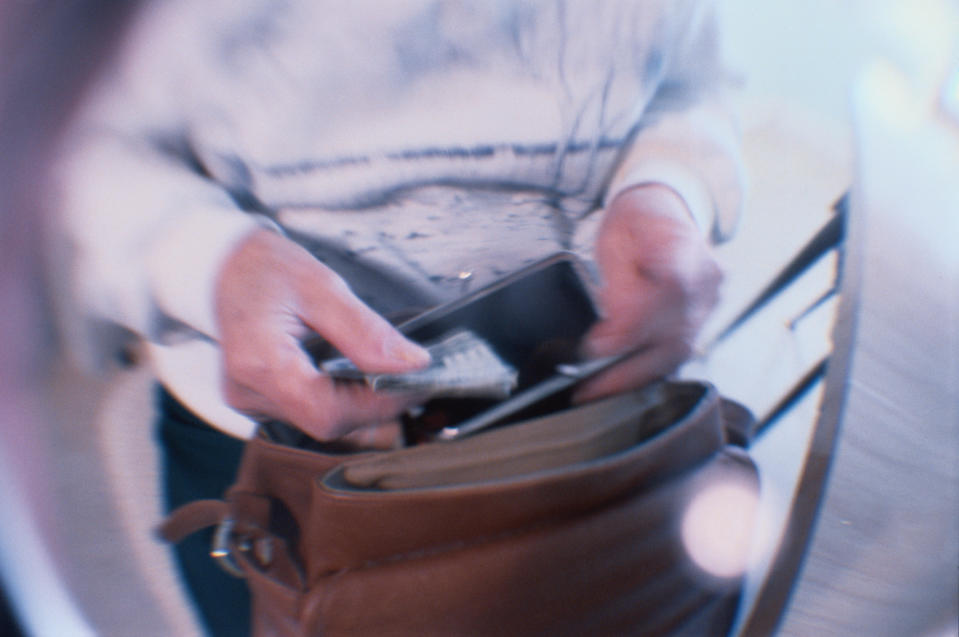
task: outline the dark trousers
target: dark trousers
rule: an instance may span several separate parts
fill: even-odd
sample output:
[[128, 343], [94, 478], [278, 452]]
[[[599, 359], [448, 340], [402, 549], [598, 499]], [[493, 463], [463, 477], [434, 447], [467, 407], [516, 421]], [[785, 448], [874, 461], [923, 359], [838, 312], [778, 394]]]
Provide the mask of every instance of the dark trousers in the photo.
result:
[[[158, 412], [156, 432], [161, 451], [164, 506], [167, 512], [193, 500], [214, 498], [220, 499], [234, 480], [243, 448], [243, 442], [220, 432], [195, 416], [161, 387], [156, 392]], [[176, 561], [182, 578], [208, 633], [216, 637], [241, 637], [250, 634], [250, 598], [245, 582], [228, 574], [215, 564], [209, 554], [214, 529], [206, 529], [187, 538], [175, 546]]]

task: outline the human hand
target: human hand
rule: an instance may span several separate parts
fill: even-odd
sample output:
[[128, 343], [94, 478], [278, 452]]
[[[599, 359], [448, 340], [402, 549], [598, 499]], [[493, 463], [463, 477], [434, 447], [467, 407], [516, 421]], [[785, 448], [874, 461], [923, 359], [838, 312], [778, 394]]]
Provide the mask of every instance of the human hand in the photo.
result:
[[584, 384], [575, 395], [576, 401], [585, 401], [644, 385], [669, 374], [691, 355], [696, 335], [717, 303], [722, 275], [699, 228], [695, 224], [684, 202], [674, 190], [662, 185], [653, 184], [634, 187], [618, 195], [610, 204], [600, 227], [596, 247], [597, 261], [603, 280], [598, 299], [603, 316], [584, 339], [584, 351], [588, 357], [602, 357], [632, 351], [636, 354]]
[[366, 372], [406, 372], [428, 365], [430, 357], [426, 350], [406, 339], [385, 320], [356, 297], [341, 278], [297, 244], [275, 233], [262, 230], [250, 234], [228, 257], [219, 274], [216, 285], [215, 301], [222, 360], [222, 387], [227, 403], [245, 414], [282, 420], [323, 441], [349, 436], [368, 446], [387, 445], [398, 432], [395, 417], [419, 397], [375, 392], [362, 384], [338, 383], [318, 371], [300, 344], [312, 329]]

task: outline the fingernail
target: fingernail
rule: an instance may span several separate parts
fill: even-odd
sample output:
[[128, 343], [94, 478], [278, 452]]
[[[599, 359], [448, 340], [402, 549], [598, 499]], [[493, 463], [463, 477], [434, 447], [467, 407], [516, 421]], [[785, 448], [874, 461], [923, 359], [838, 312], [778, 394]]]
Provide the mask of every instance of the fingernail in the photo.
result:
[[393, 349], [393, 353], [396, 357], [405, 362], [419, 366], [424, 366], [430, 363], [431, 357], [428, 351], [424, 348], [414, 343], [404, 340], [396, 343]]

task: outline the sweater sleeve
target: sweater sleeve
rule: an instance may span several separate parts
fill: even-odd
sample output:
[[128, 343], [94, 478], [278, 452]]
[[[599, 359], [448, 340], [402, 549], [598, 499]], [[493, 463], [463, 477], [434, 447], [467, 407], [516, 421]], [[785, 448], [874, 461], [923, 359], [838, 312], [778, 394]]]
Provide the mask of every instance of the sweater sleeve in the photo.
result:
[[606, 204], [627, 188], [648, 183], [661, 183], [674, 189], [684, 200], [697, 223], [716, 243], [732, 236], [740, 214], [744, 178], [738, 149], [738, 127], [724, 96], [725, 72], [720, 63], [718, 28], [715, 8], [711, 2], [696, 2], [683, 7], [677, 2], [674, 10], [688, 14], [670, 22], [674, 26], [666, 39], [661, 78], [628, 150], [617, 170], [606, 193]]
[[[114, 65], [94, 88], [72, 122], [53, 171], [51, 207], [54, 278], [59, 313], [68, 343], [82, 359], [99, 361], [119, 343], [103, 342], [118, 334], [132, 334], [161, 343], [184, 332], [216, 339], [213, 290], [220, 264], [237, 242], [259, 224], [256, 218], [239, 209], [229, 194], [206, 175], [201, 165], [190, 155], [187, 139], [188, 124], [182, 115], [190, 106], [196, 81], [202, 81], [202, 24], [182, 12], [182, 3], [158, 3], [139, 17]], [[190, 79], [177, 75], [182, 68], [195, 69]]]

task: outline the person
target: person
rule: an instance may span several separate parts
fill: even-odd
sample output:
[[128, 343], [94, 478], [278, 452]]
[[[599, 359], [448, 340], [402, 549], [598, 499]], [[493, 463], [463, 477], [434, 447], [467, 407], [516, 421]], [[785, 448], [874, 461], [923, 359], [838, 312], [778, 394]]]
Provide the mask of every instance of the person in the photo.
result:
[[[717, 300], [721, 276], [710, 247], [732, 235], [743, 194], [735, 124], [725, 104], [715, 9], [710, 1], [512, 2], [413, 0], [404, 3], [235, 0], [200, 3], [171, 0], [148, 3], [130, 30], [120, 54], [77, 115], [61, 154], [53, 205], [58, 215], [54, 236], [68, 338], [83, 357], [102, 359], [134, 339], [143, 342], [159, 382], [159, 424], [168, 508], [201, 497], [219, 497], [231, 481], [244, 440], [263, 418], [280, 419], [321, 440], [346, 439], [363, 446], [390, 445], [397, 435], [396, 418], [412, 398], [334, 382], [315, 367], [301, 345], [304, 338], [318, 333], [367, 372], [414, 370], [429, 362], [423, 347], [404, 338], [386, 319], [393, 312], [447, 301], [557, 250], [575, 250], [597, 266], [602, 317], [583, 342], [584, 353], [593, 357], [634, 350], [638, 353], [578, 389], [577, 400], [588, 400], [645, 383], [673, 372], [689, 355], [697, 334]], [[179, 555], [185, 578], [212, 633], [235, 634], [244, 612], [207, 570], [203, 540]]]

